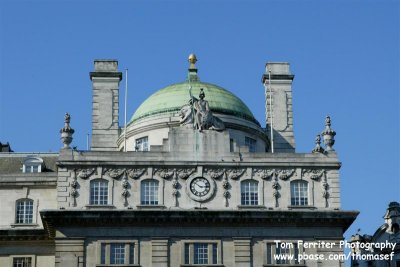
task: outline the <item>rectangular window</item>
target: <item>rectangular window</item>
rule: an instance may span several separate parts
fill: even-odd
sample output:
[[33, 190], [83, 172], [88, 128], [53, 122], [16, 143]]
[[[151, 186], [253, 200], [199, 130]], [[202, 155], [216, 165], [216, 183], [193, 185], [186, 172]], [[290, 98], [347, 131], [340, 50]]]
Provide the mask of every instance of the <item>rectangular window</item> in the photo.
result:
[[185, 243], [184, 248], [184, 263], [187, 264], [195, 265], [214, 264], [218, 264], [218, 244], [216, 243], [208, 243], [198, 242], [200, 243], [194, 242], [196, 243]]
[[157, 180], [149, 179], [147, 180], [143, 180], [141, 183], [141, 205], [158, 205], [158, 187], [159, 183]]
[[13, 258], [13, 267], [31, 267], [32, 265], [32, 258], [30, 257], [15, 257], [17, 258]]
[[245, 139], [245, 145], [248, 146], [249, 150], [249, 152], [256, 152], [256, 140], [246, 136]]
[[108, 203], [108, 181], [103, 179], [95, 179], [90, 182], [90, 204], [93, 205], [107, 205]]
[[241, 182], [241, 205], [258, 205], [258, 182], [253, 180], [246, 180]]
[[135, 150], [136, 151], [149, 151], [148, 137], [146, 137], [148, 136], [136, 139]]
[[308, 183], [305, 181], [295, 181], [291, 182], [291, 205], [298, 206], [304, 206], [308, 205]]
[[230, 142], [230, 152], [234, 152], [234, 141], [231, 137]]
[[19, 224], [29, 224], [33, 223], [33, 200], [27, 199], [22, 199], [24, 200], [19, 200], [17, 201], [16, 214], [16, 223]]
[[300, 262], [298, 258], [300, 249], [299, 248], [296, 242], [291, 242], [289, 241], [284, 243], [287, 244], [282, 246], [283, 243], [278, 244], [278, 246], [274, 243], [267, 243], [266, 246], [266, 256], [265, 263], [268, 265], [297, 265], [304, 264], [304, 261]]
[[102, 266], [104, 265], [109, 266], [118, 265], [116, 266], [131, 264], [138, 264], [135, 261], [135, 254], [136, 242], [102, 242], [100, 245], [100, 257], [99, 262]]

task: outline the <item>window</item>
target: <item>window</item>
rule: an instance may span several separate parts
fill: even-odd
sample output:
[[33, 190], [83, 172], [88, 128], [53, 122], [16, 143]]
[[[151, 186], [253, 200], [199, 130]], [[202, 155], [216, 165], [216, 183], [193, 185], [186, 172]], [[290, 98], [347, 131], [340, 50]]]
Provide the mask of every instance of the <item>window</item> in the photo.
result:
[[187, 264], [191, 264], [195, 265], [197, 264], [201, 265], [206, 264], [217, 264], [218, 262], [218, 244], [216, 243], [185, 243], [184, 250], [185, 248], [184, 255], [184, 263]]
[[31, 267], [32, 265], [32, 258], [30, 257], [16, 257], [14, 258], [13, 259], [13, 267]]
[[248, 146], [249, 150], [249, 152], [256, 152], [256, 140], [246, 136], [245, 139], [245, 145]]
[[105, 265], [105, 266], [114, 265], [132, 264], [136, 264], [135, 259], [135, 248], [137, 244], [133, 242], [125, 243], [127, 242], [103, 242], [100, 246], [100, 266]]
[[241, 182], [241, 205], [258, 205], [258, 182], [253, 180], [246, 180]]
[[16, 202], [16, 223], [19, 224], [32, 224], [33, 222], [33, 200], [29, 199], [21, 199]]
[[299, 253], [299, 248], [297, 243], [295, 242], [287, 242], [283, 243], [267, 243], [266, 246], [266, 264], [269, 265], [298, 265], [301, 263], [298, 259]]
[[143, 180], [141, 183], [141, 204], [144, 205], [158, 205], [159, 201], [158, 200], [158, 191], [159, 183], [157, 180], [149, 179], [147, 180]]
[[301, 206], [308, 205], [308, 184], [306, 181], [302, 181], [298, 180], [300, 181], [292, 181], [290, 187], [291, 185], [291, 205], [296, 206]]
[[23, 173], [37, 173], [42, 171], [42, 167], [43, 161], [41, 158], [33, 157], [29, 157], [24, 160], [22, 171], [23, 169]]
[[136, 151], [149, 151], [148, 137], [146, 137], [148, 136], [136, 139], [135, 150]]
[[107, 205], [108, 203], [108, 181], [103, 179], [95, 179], [90, 182], [90, 204], [93, 205]]

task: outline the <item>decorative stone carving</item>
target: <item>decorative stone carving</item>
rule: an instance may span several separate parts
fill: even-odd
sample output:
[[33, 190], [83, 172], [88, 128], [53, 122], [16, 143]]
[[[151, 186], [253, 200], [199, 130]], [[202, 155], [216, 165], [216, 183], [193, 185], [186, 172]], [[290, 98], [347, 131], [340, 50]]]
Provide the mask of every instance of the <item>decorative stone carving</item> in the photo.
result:
[[196, 171], [196, 168], [180, 168], [182, 169], [177, 169], [176, 172], [178, 176], [178, 178], [182, 179], [186, 179], [192, 174]]
[[295, 175], [295, 169], [278, 169], [277, 171], [276, 169], [276, 174], [278, 178], [282, 180], [286, 180], [290, 178], [294, 173]]
[[302, 175], [303, 177], [307, 177], [313, 180], [317, 181], [324, 175], [325, 171], [325, 169], [319, 169], [307, 168], [302, 170]]
[[153, 172], [153, 174], [155, 174], [164, 179], [168, 179], [172, 177], [174, 173], [174, 169], [160, 168], [155, 168]]
[[[212, 114], [211, 110], [210, 110], [208, 101], [204, 100], [205, 94], [203, 88], [200, 89], [199, 99], [192, 96], [188, 103], [181, 108], [180, 113], [181, 118], [180, 120], [180, 124], [183, 125], [193, 124], [193, 127], [201, 132], [204, 130], [212, 130], [221, 131], [225, 129], [225, 126], [222, 120]], [[190, 92], [191, 94], [191, 87]]]
[[246, 170], [246, 168], [234, 168], [230, 169], [227, 169], [226, 171], [228, 178], [233, 179], [234, 179], [234, 180], [239, 178], [239, 177], [243, 175]]
[[71, 183], [71, 189], [70, 193], [73, 198], [73, 207], [76, 207], [77, 203], [76, 205], [76, 198], [77, 198], [79, 194], [77, 188], [78, 190], [79, 183], [77, 181], [76, 175], [73, 179], [73, 181]]
[[130, 168], [132, 169], [127, 169], [126, 172], [128, 177], [133, 179], [137, 179], [139, 178], [145, 173], [146, 169], [147, 168]]
[[103, 174], [107, 175], [112, 178], [115, 179], [119, 178], [121, 175], [125, 173], [125, 168], [104, 168], [103, 170]]
[[225, 169], [223, 168], [205, 168], [204, 171], [206, 173], [213, 179], [217, 179], [221, 177], [224, 173]]
[[317, 134], [315, 140], [315, 147], [312, 151], [312, 153], [324, 153], [324, 149], [320, 146], [321, 142], [321, 138], [319, 134]]
[[333, 146], [335, 142], [334, 138], [336, 134], [336, 132], [330, 127], [331, 125], [331, 120], [330, 116], [326, 116], [325, 123], [325, 129], [321, 134], [323, 138], [325, 146], [326, 146], [325, 151], [333, 151], [335, 150], [331, 147]]
[[77, 176], [78, 177], [82, 179], [86, 179], [88, 178], [95, 173], [96, 169], [97, 168], [88, 168], [86, 169], [78, 169], [76, 170]]
[[229, 191], [227, 190], [225, 190], [223, 194], [223, 195], [225, 199], [225, 206], [227, 207], [229, 206], [229, 202], [228, 199], [229, 199], [231, 195]]
[[274, 191], [273, 190], [273, 195], [275, 199], [275, 207], [279, 207], [279, 200], [280, 194], [279, 192], [280, 186], [278, 182], [278, 179], [275, 175], [275, 179], [272, 185], [272, 187]]
[[179, 175], [176, 175], [172, 183], [172, 189], [173, 187], [172, 195], [175, 199], [175, 207], [178, 207], [179, 205], [178, 198], [180, 194], [179, 193], [180, 183], [178, 182], [177, 177]]
[[72, 134], [73, 136], [74, 131], [75, 130], [70, 127], [70, 117], [69, 113], [66, 113], [64, 119], [64, 127], [60, 129], [61, 138], [63, 145], [64, 143], [63, 149], [67, 149], [71, 148], [69, 146], [73, 139]]
[[254, 168], [256, 169], [253, 169], [253, 173], [258, 175], [261, 178], [265, 180], [270, 179], [272, 178], [275, 173], [275, 169], [258, 168]]
[[128, 202], [127, 198], [128, 198], [130, 194], [128, 190], [129, 186], [129, 184], [127, 176], [125, 175], [123, 178], [122, 182], [121, 184], [123, 189], [121, 193], [122, 197], [124, 197], [125, 201], [124, 200], [124, 205], [125, 207], [128, 206]]

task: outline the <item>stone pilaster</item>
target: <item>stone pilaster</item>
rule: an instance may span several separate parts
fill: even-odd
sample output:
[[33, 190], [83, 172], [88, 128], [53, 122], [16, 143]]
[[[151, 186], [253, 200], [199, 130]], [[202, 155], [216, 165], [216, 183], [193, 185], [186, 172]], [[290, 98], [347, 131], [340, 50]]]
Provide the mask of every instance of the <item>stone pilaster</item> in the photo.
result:
[[122, 73], [118, 71], [118, 61], [114, 60], [95, 60], [94, 64], [95, 66], [95, 71], [90, 73], [90, 77], [93, 85], [92, 116], [92, 141], [91, 150], [112, 151], [117, 150], [117, 142], [119, 131], [119, 127], [118, 123], [119, 119], [119, 83], [122, 78]]
[[55, 267], [84, 267], [84, 239], [57, 238], [55, 240]]
[[235, 267], [248, 267], [252, 266], [251, 247], [251, 239], [249, 238], [234, 238], [234, 247], [235, 255], [234, 253], [235, 261]]
[[283, 62], [270, 62], [266, 64], [266, 73], [262, 76], [262, 81], [265, 87], [266, 109], [267, 133], [271, 140], [271, 124], [273, 129], [274, 148], [274, 152], [288, 152], [292, 153], [295, 152], [295, 141], [293, 129], [292, 89], [292, 82], [294, 78], [290, 71], [289, 63]]
[[168, 240], [169, 239], [163, 238], [152, 239], [152, 267], [168, 267]]

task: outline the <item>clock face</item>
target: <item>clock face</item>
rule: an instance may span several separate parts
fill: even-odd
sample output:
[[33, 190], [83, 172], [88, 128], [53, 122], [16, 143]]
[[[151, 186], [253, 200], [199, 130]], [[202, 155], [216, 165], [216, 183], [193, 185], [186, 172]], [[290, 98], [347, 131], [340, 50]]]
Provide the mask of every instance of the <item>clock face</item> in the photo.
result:
[[207, 179], [202, 177], [198, 177], [198, 178], [193, 179], [190, 184], [190, 190], [195, 196], [200, 197], [206, 196], [210, 191], [211, 188], [210, 183]]

